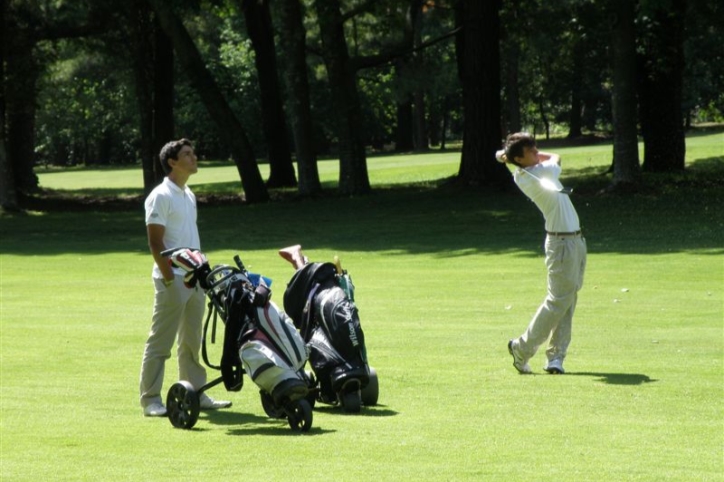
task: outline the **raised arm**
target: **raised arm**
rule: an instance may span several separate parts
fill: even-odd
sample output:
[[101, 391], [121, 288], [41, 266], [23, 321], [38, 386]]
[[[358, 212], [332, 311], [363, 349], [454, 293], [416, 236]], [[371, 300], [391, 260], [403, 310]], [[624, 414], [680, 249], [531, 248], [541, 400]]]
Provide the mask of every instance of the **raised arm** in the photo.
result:
[[547, 161], [551, 160], [555, 162], [559, 165], [561, 165], [561, 159], [559, 155], [557, 154], [540, 151], [539, 150], [538, 155], [539, 160], [543, 161]]

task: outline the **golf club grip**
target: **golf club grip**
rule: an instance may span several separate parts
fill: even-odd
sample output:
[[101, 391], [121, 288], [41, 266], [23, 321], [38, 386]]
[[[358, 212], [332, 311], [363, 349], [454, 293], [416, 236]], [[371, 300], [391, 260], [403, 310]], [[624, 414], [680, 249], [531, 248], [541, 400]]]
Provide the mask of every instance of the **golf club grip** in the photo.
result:
[[168, 257], [178, 250], [181, 249], [192, 249], [194, 248], [180, 247], [174, 247], [176, 248], [171, 248], [164, 250], [160, 253], [162, 257]]
[[237, 253], [233, 258], [238, 268], [242, 271], [246, 271], [243, 263], [240, 257]]

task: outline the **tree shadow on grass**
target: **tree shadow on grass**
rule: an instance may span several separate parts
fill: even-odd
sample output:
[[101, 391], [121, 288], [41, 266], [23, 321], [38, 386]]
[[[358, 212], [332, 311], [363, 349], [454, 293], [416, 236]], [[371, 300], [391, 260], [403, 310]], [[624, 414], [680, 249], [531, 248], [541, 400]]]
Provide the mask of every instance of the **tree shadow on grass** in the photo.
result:
[[[298, 242], [307, 250], [328, 249], [336, 251], [385, 251], [393, 255], [435, 254], [441, 258], [518, 253], [525, 256], [539, 256], [544, 239], [543, 221], [538, 209], [517, 190], [501, 191], [459, 188], [442, 183], [438, 186], [411, 185], [375, 190], [367, 196], [347, 198], [332, 193], [313, 199], [292, 199], [257, 205], [248, 205], [199, 197], [199, 228], [206, 250], [230, 249], [239, 246], [253, 246], [255, 250], [276, 249]], [[576, 188], [575, 201], [591, 253], [662, 254], [700, 250], [707, 255], [723, 255], [724, 218], [718, 208], [724, 181], [724, 163], [718, 157], [697, 160], [683, 173], [647, 176], [648, 190], [643, 193], [627, 195], [595, 194], [610, 181], [604, 176], [586, 175], [569, 185]], [[98, 254], [113, 252], [132, 252], [149, 259], [141, 198], [123, 207], [113, 206], [117, 199], [81, 202], [85, 210], [75, 211], [60, 199], [44, 199], [48, 212], [0, 216], [0, 252], [19, 255]]]
[[583, 376], [596, 378], [596, 381], [612, 385], [641, 385], [656, 382], [659, 380], [652, 379], [648, 376], [643, 374], [609, 373], [585, 372], [569, 373], [566, 375], [579, 376]]

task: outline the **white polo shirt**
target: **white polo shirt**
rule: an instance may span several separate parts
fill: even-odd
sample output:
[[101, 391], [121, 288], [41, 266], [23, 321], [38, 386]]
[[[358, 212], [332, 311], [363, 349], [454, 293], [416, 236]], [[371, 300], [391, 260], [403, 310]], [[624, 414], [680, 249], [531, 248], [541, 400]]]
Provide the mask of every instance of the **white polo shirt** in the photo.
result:
[[[165, 248], [186, 247], [200, 249], [200, 240], [197, 225], [197, 207], [195, 194], [186, 186], [182, 189], [166, 176], [162, 182], [153, 190], [145, 200], [145, 219], [146, 225], [157, 224], [165, 227], [163, 240]], [[153, 278], [161, 278], [162, 275], [158, 267], [154, 262]], [[186, 273], [179, 268], [174, 268], [174, 273], [182, 275]]]
[[562, 187], [559, 179], [561, 168], [556, 161], [548, 160], [524, 169], [517, 169], [514, 173], [514, 181], [527, 197], [531, 199], [542, 213], [545, 220], [545, 228], [547, 232], [574, 232], [580, 230], [580, 222], [576, 211], [568, 195], [545, 189], [538, 180], [531, 176], [526, 174], [526, 170], [540, 179], [548, 179], [557, 187]]

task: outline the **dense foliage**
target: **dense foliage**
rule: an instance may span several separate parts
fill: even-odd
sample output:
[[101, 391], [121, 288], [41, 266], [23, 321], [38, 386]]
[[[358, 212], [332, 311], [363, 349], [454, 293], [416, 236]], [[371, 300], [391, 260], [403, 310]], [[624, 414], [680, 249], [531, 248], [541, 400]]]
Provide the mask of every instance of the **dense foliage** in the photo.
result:
[[[160, 30], [147, 0], [65, 1], [9, 0], [3, 3], [3, 102], [3, 138], [30, 122], [35, 137], [7, 147], [13, 163], [19, 191], [33, 186], [32, 176], [19, 174], [16, 160], [32, 150], [32, 162], [53, 165], [139, 163], [154, 148], [144, 147], [143, 114], [143, 70], [139, 60], [149, 33]], [[306, 46], [306, 62], [314, 144], [318, 156], [337, 153], [349, 140], [340, 137], [338, 108], [330, 88], [329, 45], [324, 46], [319, 5], [339, 5], [349, 61], [343, 68], [353, 72], [359, 105], [358, 140], [369, 150], [424, 150], [462, 139], [464, 114], [460, 40], [468, 3], [464, 0], [342, 0], [327, 2], [301, 0]], [[618, 17], [599, 1], [579, 0], [548, 2], [537, 0], [513, 0], [499, 3], [501, 131], [493, 135], [501, 138], [506, 131], [526, 129], [540, 136], [565, 135], [571, 138], [614, 131], [611, 100], [613, 93], [611, 34]], [[258, 59], [244, 16], [252, 2], [245, 0], [187, 0], [175, 3], [175, 13], [182, 22], [253, 149], [237, 165], [254, 166], [255, 158], [267, 159], [270, 145], [279, 142], [279, 132], [294, 150], [292, 131], [283, 126], [273, 134], [265, 130]], [[721, 53], [724, 31], [715, 27], [724, 7], [708, 0], [638, 0], [635, 16], [640, 79], [655, 81], [656, 74], [672, 67], [677, 52], [668, 55], [660, 30], [679, 21], [667, 14], [676, 5], [686, 12], [683, 28], [683, 76], [679, 118], [681, 123], [724, 122], [724, 60]], [[193, 139], [202, 158], [236, 158], [208, 105], [177, 59], [173, 74], [173, 132]], [[266, 0], [257, 3], [271, 15], [278, 65], [287, 66], [289, 52], [281, 50], [280, 3]], [[20, 108], [12, 103], [20, 93], [34, 105]], [[289, 85], [280, 82], [282, 99], [290, 99]]]

